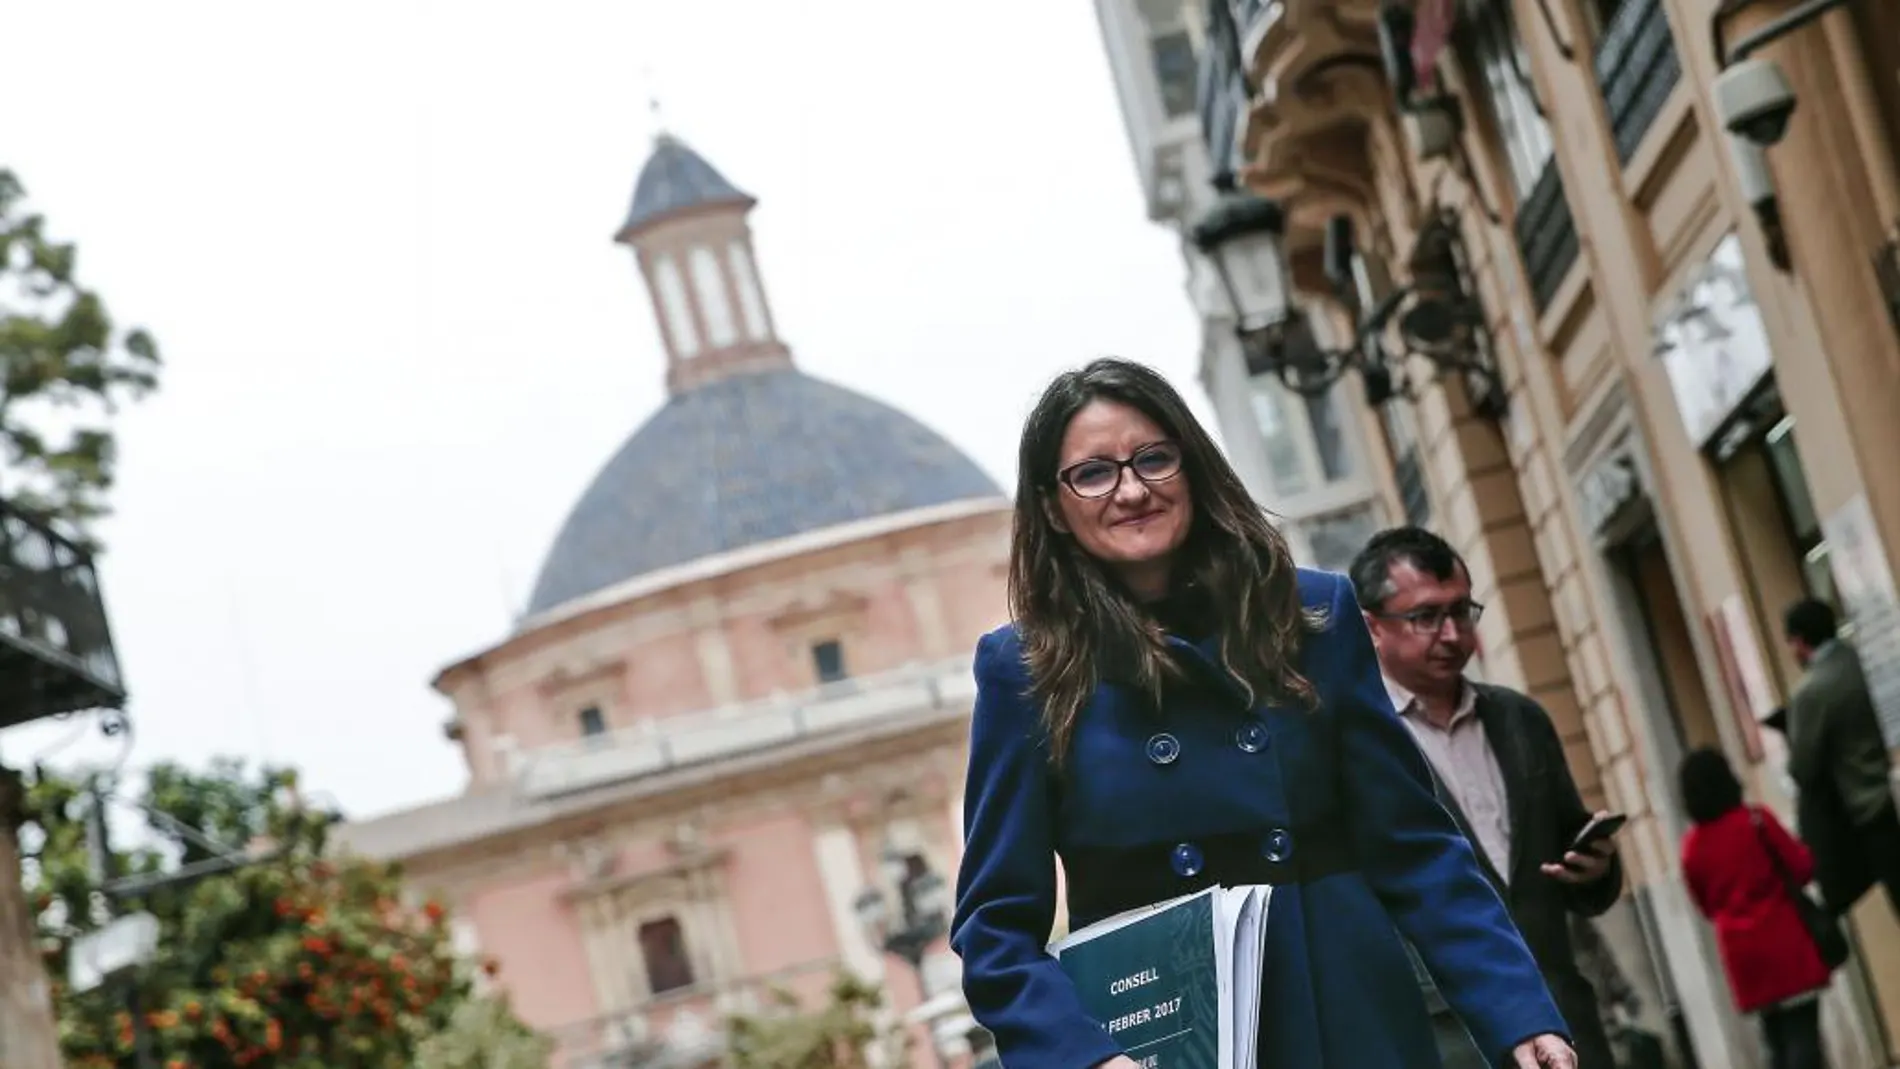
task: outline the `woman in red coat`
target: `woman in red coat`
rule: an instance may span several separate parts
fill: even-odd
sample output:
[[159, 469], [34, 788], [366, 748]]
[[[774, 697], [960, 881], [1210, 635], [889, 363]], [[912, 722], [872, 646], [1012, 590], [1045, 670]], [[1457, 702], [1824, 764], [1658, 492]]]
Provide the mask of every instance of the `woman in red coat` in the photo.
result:
[[1704, 748], [1688, 755], [1678, 772], [1686, 811], [1694, 825], [1682, 841], [1682, 863], [1687, 886], [1700, 911], [1712, 921], [1736, 1005], [1742, 1013], [1759, 1013], [1774, 1069], [1825, 1069], [1819, 1023], [1819, 995], [1828, 986], [1830, 973], [1794, 904], [1781, 874], [1784, 869], [1803, 885], [1813, 877], [1813, 862], [1809, 850], [1789, 833], [1766, 808], [1745, 806], [1742, 787], [1722, 752]]

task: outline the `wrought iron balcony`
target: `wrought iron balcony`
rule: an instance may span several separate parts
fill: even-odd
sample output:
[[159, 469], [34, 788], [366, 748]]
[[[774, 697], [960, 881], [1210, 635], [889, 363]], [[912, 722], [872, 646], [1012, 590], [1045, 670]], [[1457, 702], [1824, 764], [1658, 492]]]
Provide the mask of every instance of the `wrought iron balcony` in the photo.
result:
[[38, 520], [0, 500], [0, 728], [59, 714], [122, 705], [125, 694], [91, 554]]
[[1394, 461], [1395, 476], [1407, 522], [1420, 526], [1429, 526], [1432, 510], [1422, 462], [1417, 446], [1407, 446]]
[[935, 709], [969, 706], [976, 692], [968, 655], [939, 662], [915, 665], [879, 675], [849, 678], [802, 693], [643, 721], [635, 727], [526, 751], [519, 757], [518, 782], [521, 793], [532, 798], [545, 798], [791, 743], [801, 739]]
[[1554, 156], [1547, 163], [1530, 193], [1520, 202], [1514, 226], [1516, 243], [1522, 258], [1534, 306], [1540, 314], [1546, 309], [1578, 258], [1580, 250], [1579, 237]]
[[1680, 79], [1682, 67], [1661, 0], [1624, 0], [1612, 17], [1595, 49], [1594, 68], [1606, 105], [1610, 126], [1620, 162], [1626, 164], [1632, 159]]

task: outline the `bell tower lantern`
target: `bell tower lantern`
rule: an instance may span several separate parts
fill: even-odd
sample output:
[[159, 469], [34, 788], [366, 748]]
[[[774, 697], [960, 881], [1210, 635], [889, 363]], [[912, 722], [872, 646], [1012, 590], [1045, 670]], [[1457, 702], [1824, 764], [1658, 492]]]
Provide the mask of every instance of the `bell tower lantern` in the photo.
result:
[[667, 357], [666, 382], [670, 394], [731, 375], [791, 366], [791, 354], [778, 338], [755, 259], [748, 215], [757, 203], [685, 143], [669, 133], [661, 133], [639, 175], [629, 212], [615, 239], [633, 250], [653, 305]]

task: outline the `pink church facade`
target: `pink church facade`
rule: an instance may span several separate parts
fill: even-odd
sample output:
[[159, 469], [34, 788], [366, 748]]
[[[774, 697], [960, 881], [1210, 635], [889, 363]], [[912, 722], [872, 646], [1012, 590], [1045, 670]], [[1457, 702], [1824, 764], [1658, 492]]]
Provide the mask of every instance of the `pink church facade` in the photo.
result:
[[633, 249], [666, 342], [668, 400], [607, 464], [569, 517], [545, 563], [527, 614], [514, 633], [440, 671], [434, 685], [455, 707], [446, 731], [465, 757], [472, 782], [462, 795], [340, 829], [345, 849], [402, 861], [413, 888], [454, 903], [463, 950], [491, 958], [518, 1014], [558, 1041], [561, 1066], [717, 1064], [727, 1016], [757, 1009], [773, 987], [816, 1001], [839, 969], [881, 984], [891, 1025], [911, 1028], [918, 1065], [968, 1060], [955, 962], [939, 936], [915, 973], [860, 920], [867, 892], [897, 902], [899, 876], [927, 871], [955, 879], [974, 638], [1004, 620], [1009, 504], [992, 481], [951, 445], [888, 406], [801, 373], [776, 333], [752, 252], [751, 200], [678, 140], [662, 136], [642, 173], [621, 241]]

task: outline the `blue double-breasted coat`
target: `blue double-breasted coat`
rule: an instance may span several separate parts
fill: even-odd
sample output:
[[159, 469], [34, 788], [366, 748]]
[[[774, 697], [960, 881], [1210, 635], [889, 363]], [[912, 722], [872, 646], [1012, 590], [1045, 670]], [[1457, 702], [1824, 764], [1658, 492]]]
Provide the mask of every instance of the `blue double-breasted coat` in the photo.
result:
[[1344, 858], [1276, 888], [1270, 901], [1258, 1062], [1260, 1069], [1435, 1069], [1439, 1062], [1418, 981], [1399, 937], [1409, 938], [1487, 1057], [1508, 1066], [1510, 1049], [1536, 1034], [1568, 1032], [1532, 957], [1450, 815], [1434, 797], [1425, 761], [1390, 705], [1356, 599], [1343, 576], [1301, 569], [1297, 579], [1304, 604], [1327, 611], [1326, 629], [1307, 638], [1300, 666], [1319, 694], [1319, 708], [1247, 707], [1242, 691], [1218, 668], [1213, 643], [1169, 639], [1205, 686], [1172, 690], [1160, 708], [1133, 688], [1103, 681], [1081, 713], [1065, 767], [1053, 771], [1018, 637], [1010, 626], [982, 637], [975, 658], [977, 693], [965, 803], [965, 843], [950, 941], [962, 960], [965, 997], [976, 1019], [993, 1034], [1005, 1069], [1085, 1069], [1123, 1052], [1102, 1025], [1088, 1017], [1046, 945], [1056, 910], [1055, 858], [1063, 856], [1074, 927], [1099, 919], [1123, 882], [1149, 901], [1225, 880], [1210, 859], [1218, 855], [1233, 872], [1236, 842], [1283, 866], [1300, 856]]

